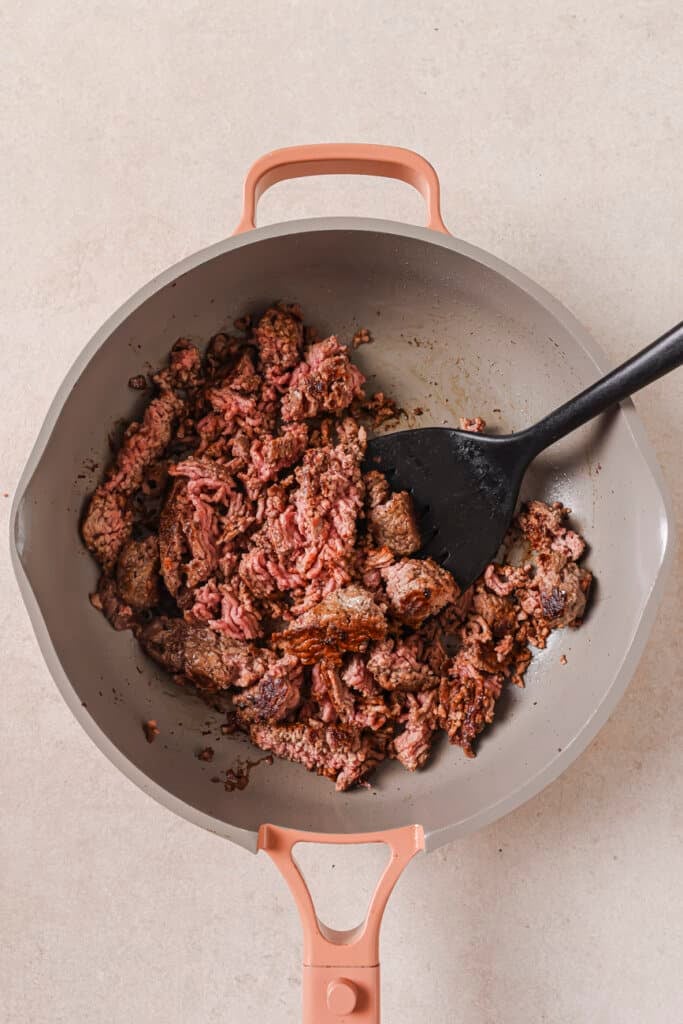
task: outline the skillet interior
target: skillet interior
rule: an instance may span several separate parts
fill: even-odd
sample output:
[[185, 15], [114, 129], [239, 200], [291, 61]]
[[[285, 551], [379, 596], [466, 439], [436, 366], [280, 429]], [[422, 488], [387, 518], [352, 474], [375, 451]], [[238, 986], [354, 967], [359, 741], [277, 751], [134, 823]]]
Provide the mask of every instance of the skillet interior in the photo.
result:
[[[87, 603], [98, 573], [78, 537], [77, 524], [84, 501], [109, 457], [106, 435], [119, 418], [135, 416], [145, 401], [127, 388], [127, 378], [159, 364], [178, 335], [204, 340], [245, 312], [261, 310], [277, 297], [301, 302], [308, 322], [347, 340], [358, 326], [369, 326], [377, 340], [355, 354], [371, 385], [386, 390], [408, 411], [420, 406], [425, 412], [414, 425], [456, 423], [459, 415], [483, 415], [494, 430], [519, 430], [596, 378], [599, 371], [574, 320], [542, 292], [496, 260], [454, 240], [422, 230], [377, 222], [338, 220], [266, 228], [193, 257], [136, 295], [100, 332], [67, 379], [37, 443], [12, 511], [15, 563], [44, 653], [66, 698], [91, 735], [134, 780], [182, 814], [253, 848], [255, 830], [264, 821], [317, 831], [358, 832], [421, 822], [432, 846], [507, 812], [552, 779], [580, 752], [605, 719], [630, 677], [653, 615], [652, 596], [668, 544], [666, 503], [649, 449], [631, 406], [583, 429], [542, 457], [527, 476], [524, 495], [565, 501], [592, 547], [587, 563], [599, 579], [588, 620], [579, 632], [555, 632], [546, 651], [535, 654], [524, 692], [509, 690], [502, 700], [497, 723], [482, 737], [477, 760], [467, 760], [459, 749], [440, 744], [428, 770], [411, 776], [395, 765], [385, 765], [375, 776], [376, 789], [338, 795], [330, 783], [282, 761], [255, 769], [246, 791], [227, 793], [209, 778], [255, 751], [242, 739], [203, 735], [218, 718], [199, 701], [170, 683], [127, 633], [117, 635]], [[140, 722], [156, 717], [162, 734], [152, 746], [145, 741]], [[202, 763], [193, 755], [209, 742], [217, 752], [213, 764]]]

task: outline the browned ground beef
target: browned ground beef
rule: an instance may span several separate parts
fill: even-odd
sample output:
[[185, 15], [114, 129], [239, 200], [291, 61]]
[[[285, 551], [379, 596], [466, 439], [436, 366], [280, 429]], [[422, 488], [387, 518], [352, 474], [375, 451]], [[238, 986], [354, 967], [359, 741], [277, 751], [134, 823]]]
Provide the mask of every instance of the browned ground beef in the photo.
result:
[[421, 540], [414, 513], [411, 496], [406, 492], [388, 493], [389, 487], [381, 473], [373, 471], [387, 489], [384, 495], [381, 484], [368, 487], [368, 477], [372, 476], [372, 472], [366, 475], [368, 529], [378, 547], [386, 546], [399, 555], [409, 555], [415, 553], [421, 547]]
[[160, 595], [159, 582], [159, 544], [156, 536], [151, 535], [142, 540], [132, 539], [125, 544], [120, 553], [116, 567], [116, 584], [120, 598], [135, 611], [141, 611], [152, 608], [158, 604]]
[[352, 585], [333, 592], [307, 612], [288, 625], [287, 630], [271, 635], [271, 643], [297, 657], [304, 664], [315, 664], [324, 658], [335, 662], [340, 660], [345, 652], [365, 650], [369, 642], [383, 638], [387, 631], [387, 620], [381, 608], [376, 604], [368, 591], [356, 585]]
[[[408, 492], [393, 493], [381, 473], [362, 471], [367, 437], [363, 422], [377, 423], [396, 414], [396, 407], [384, 394], [366, 395], [364, 378], [337, 337], [321, 340], [303, 324], [299, 307], [279, 305], [268, 310], [245, 339], [215, 335], [204, 354], [183, 338], [173, 346], [168, 366], [152, 377], [155, 392], [140, 423], [131, 423], [104, 480], [92, 496], [82, 526], [82, 537], [103, 570], [93, 603], [116, 629], [132, 629], [144, 650], [181, 684], [230, 697], [230, 721], [257, 745], [333, 780], [340, 791], [363, 780], [380, 761], [391, 757], [412, 771], [425, 765], [440, 731], [472, 757], [475, 738], [492, 719], [504, 684], [522, 685], [532, 646], [543, 647], [551, 630], [581, 624], [592, 576], [579, 564], [586, 544], [566, 523], [568, 509], [533, 501], [523, 508], [510, 531], [509, 548], [524, 542], [528, 555], [524, 564], [495, 563], [463, 594], [450, 574], [430, 559], [419, 559], [420, 535]], [[482, 431], [484, 420], [462, 419], [462, 429]]]

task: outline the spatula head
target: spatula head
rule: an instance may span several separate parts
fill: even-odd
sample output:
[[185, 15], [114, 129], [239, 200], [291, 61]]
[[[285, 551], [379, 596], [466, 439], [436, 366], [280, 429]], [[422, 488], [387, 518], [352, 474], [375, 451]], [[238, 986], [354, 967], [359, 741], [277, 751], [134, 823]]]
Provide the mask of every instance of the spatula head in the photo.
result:
[[420, 555], [429, 556], [450, 571], [463, 589], [474, 581], [496, 554], [512, 519], [526, 462], [512, 436], [486, 436], [448, 428], [422, 428], [383, 435], [370, 440], [365, 461], [365, 469], [376, 469], [384, 473], [393, 491], [408, 490], [412, 496], [423, 542]]

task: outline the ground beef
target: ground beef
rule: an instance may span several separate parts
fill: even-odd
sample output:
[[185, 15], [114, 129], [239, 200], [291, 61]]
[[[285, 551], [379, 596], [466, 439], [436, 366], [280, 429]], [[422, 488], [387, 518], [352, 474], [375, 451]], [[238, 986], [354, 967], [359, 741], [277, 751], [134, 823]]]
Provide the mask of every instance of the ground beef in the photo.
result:
[[157, 536], [151, 535], [142, 541], [130, 539], [123, 547], [116, 566], [116, 583], [120, 597], [136, 612], [152, 608], [159, 603], [159, 545]]
[[275, 660], [275, 655], [267, 649], [260, 649], [246, 642], [232, 639], [205, 627], [189, 625], [185, 620], [160, 616], [138, 630], [137, 636], [144, 650], [172, 674], [188, 680], [202, 690], [211, 692], [233, 688], [240, 689], [252, 685], [264, 675]]
[[[363, 377], [336, 336], [323, 339], [304, 325], [300, 309], [280, 303], [257, 320], [243, 319], [244, 338], [215, 334], [204, 353], [185, 338], [173, 345], [167, 365], [149, 378], [150, 401], [141, 421], [130, 425], [104, 479], [91, 498], [81, 527], [84, 540], [101, 567], [101, 577], [91, 602], [117, 630], [132, 629], [142, 648], [181, 684], [226, 703], [231, 731], [242, 730], [259, 746], [333, 780], [340, 791], [363, 781], [377, 764], [388, 757], [412, 772], [427, 764], [436, 736], [443, 733], [472, 757], [478, 733], [493, 720], [503, 685], [522, 685], [533, 647], [544, 647], [553, 628], [578, 627], [585, 613], [592, 575], [579, 564], [586, 543], [567, 523], [568, 509], [535, 501], [523, 507], [506, 541], [501, 557], [462, 595], [451, 575], [429, 558], [417, 558], [421, 541], [409, 492], [394, 493], [382, 473], [364, 470], [367, 422], [376, 425], [398, 415], [395, 403], [381, 392], [366, 396]], [[483, 419], [461, 419], [460, 429], [482, 431]], [[357, 333], [351, 347], [368, 342], [367, 332]], [[197, 756], [210, 761], [209, 747]]]
[[418, 551], [421, 545], [421, 540], [415, 517], [412, 500], [407, 491], [392, 493], [385, 502], [369, 505], [367, 516], [370, 531], [378, 546], [386, 546], [398, 555], [409, 555]]
[[446, 605], [455, 601], [459, 594], [459, 589], [452, 575], [441, 568], [430, 558], [422, 560], [404, 558], [395, 564], [385, 567], [381, 572], [392, 611], [399, 620], [409, 626], [417, 627], [429, 616], [435, 615]]
[[290, 725], [257, 725], [250, 728], [250, 737], [256, 745], [280, 757], [301, 763], [308, 769], [335, 781], [337, 791], [346, 790], [366, 776], [386, 755], [386, 741], [372, 733], [362, 733], [357, 730], [337, 725], [326, 725], [318, 720], [305, 723], [294, 723]]
[[119, 631], [133, 628], [137, 620], [133, 608], [124, 601], [117, 588], [115, 580], [111, 576], [102, 575], [99, 580], [97, 590], [89, 596], [93, 607], [102, 612], [113, 628]]
[[486, 668], [481, 666], [482, 653], [475, 644], [465, 643], [453, 660], [447, 676], [442, 679], [440, 691], [440, 725], [447, 733], [451, 742], [460, 745], [467, 756], [474, 756], [473, 741], [486, 725], [493, 721], [496, 702], [499, 698], [504, 680], [504, 672], [489, 672], [490, 662], [486, 662]]
[[387, 502], [391, 492], [390, 488], [385, 476], [377, 470], [372, 470], [364, 474], [363, 478], [365, 487], [367, 508], [371, 510]]
[[258, 484], [276, 479], [280, 471], [298, 462], [306, 450], [308, 441], [308, 427], [304, 424], [295, 424], [287, 429], [279, 436], [267, 436], [253, 441], [250, 448], [250, 462]]
[[363, 651], [369, 642], [384, 636], [387, 630], [386, 618], [368, 591], [355, 584], [335, 591], [295, 621], [283, 632], [274, 634], [272, 638], [274, 645], [297, 657], [306, 664], [312, 664], [323, 658], [338, 662], [345, 651]]
[[550, 629], [579, 625], [586, 607], [588, 590], [591, 582], [591, 574], [572, 561], [566, 561], [557, 551], [548, 555], [540, 556], [536, 573], [531, 584], [520, 596], [520, 604], [523, 610], [533, 617], [542, 618]]
[[282, 402], [282, 416], [285, 421], [297, 421], [313, 418], [324, 412], [337, 414], [348, 408], [355, 398], [362, 396], [365, 379], [360, 371], [350, 361], [348, 349], [341, 345], [334, 335], [326, 340], [315, 343], [307, 349], [304, 360], [296, 368], [292, 374], [287, 391]]
[[186, 556], [189, 550], [187, 539], [192, 523], [192, 507], [188, 497], [186, 481], [176, 480], [161, 513], [158, 534], [160, 557], [160, 570], [167, 588], [171, 595], [177, 596], [184, 581]]
[[326, 659], [313, 666], [312, 675], [311, 696], [320, 708], [319, 717], [325, 723], [340, 722], [360, 730], [369, 729], [375, 732], [382, 729], [391, 714], [391, 710], [387, 705], [380, 689], [376, 686], [372, 689], [364, 692], [356, 687], [354, 692], [347, 681], [348, 676], [341, 673], [337, 664]]
[[303, 666], [293, 655], [286, 655], [270, 666], [255, 685], [245, 689], [234, 698], [234, 704], [238, 709], [239, 720], [243, 723], [278, 722], [289, 717], [300, 703], [303, 680]]
[[133, 526], [133, 513], [130, 507], [130, 499], [141, 486], [146, 468], [156, 461], [170, 442], [174, 425], [184, 408], [182, 400], [171, 390], [163, 392], [151, 401], [145, 412], [142, 422], [131, 424], [126, 431], [120, 448], [104, 482], [97, 489], [91, 499], [81, 529], [83, 538], [88, 548], [106, 572], [111, 572]]
[[112, 571], [120, 552], [131, 533], [133, 522], [133, 515], [127, 504], [127, 495], [105, 483], [97, 489], [91, 498], [85, 518], [82, 525], [82, 535], [86, 545], [105, 571]]
[[556, 552], [567, 560], [578, 561], [585, 551], [585, 540], [566, 526], [566, 520], [571, 511], [558, 502], [548, 505], [538, 501], [531, 501], [523, 508], [518, 518], [518, 524], [531, 549], [540, 557]]
[[403, 731], [397, 734], [391, 745], [390, 755], [400, 762], [407, 770], [414, 771], [423, 766], [427, 761], [431, 752], [434, 733], [437, 728], [437, 694], [433, 692], [415, 695], [410, 694], [408, 698], [408, 708], [403, 725]]
[[472, 611], [471, 619], [485, 623], [484, 631], [490, 631], [491, 635], [499, 638], [515, 631], [517, 623], [517, 607], [514, 600], [508, 595], [502, 596], [490, 591], [485, 585], [477, 584], [473, 592], [471, 605]]
[[409, 691], [425, 690], [437, 686], [439, 682], [439, 674], [434, 672], [426, 660], [423, 643], [417, 634], [412, 634], [405, 638], [398, 639], [392, 638], [373, 644], [367, 663], [367, 668], [380, 688], [391, 691], [397, 689]]
[[358, 414], [368, 421], [373, 428], [378, 428], [384, 424], [398, 419], [400, 413], [395, 401], [379, 390], [369, 397], [357, 403]]
[[303, 341], [303, 326], [300, 308], [293, 306], [287, 307], [281, 304], [267, 311], [260, 320], [255, 332], [255, 341], [258, 348], [260, 365], [266, 376], [281, 381], [284, 375], [299, 363]]

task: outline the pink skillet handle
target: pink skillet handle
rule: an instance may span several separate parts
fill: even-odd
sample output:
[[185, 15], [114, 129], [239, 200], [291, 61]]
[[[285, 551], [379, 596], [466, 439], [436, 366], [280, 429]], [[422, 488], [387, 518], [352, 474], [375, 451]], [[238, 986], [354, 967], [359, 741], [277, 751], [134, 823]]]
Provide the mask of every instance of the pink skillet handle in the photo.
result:
[[276, 150], [264, 155], [253, 164], [245, 179], [242, 217], [233, 234], [246, 232], [255, 228], [256, 205], [262, 194], [273, 185], [284, 180], [300, 177], [330, 174], [350, 174], [386, 177], [401, 180], [411, 185], [421, 193], [427, 205], [427, 227], [448, 234], [440, 213], [440, 186], [438, 176], [430, 163], [416, 152], [403, 148], [369, 144], [343, 143], [330, 143], [290, 147]]
[[[380, 1024], [379, 932], [387, 901], [404, 868], [416, 853], [424, 849], [424, 834], [421, 826], [410, 826], [382, 832], [352, 835], [308, 833], [267, 824], [260, 827], [258, 849], [267, 852], [282, 874], [297, 904], [304, 936], [303, 979], [303, 1024]], [[318, 919], [309, 890], [292, 853], [296, 843], [350, 844], [383, 843], [389, 847], [391, 856], [372, 897], [366, 919], [358, 927], [345, 931], [336, 931], [327, 927]]]

